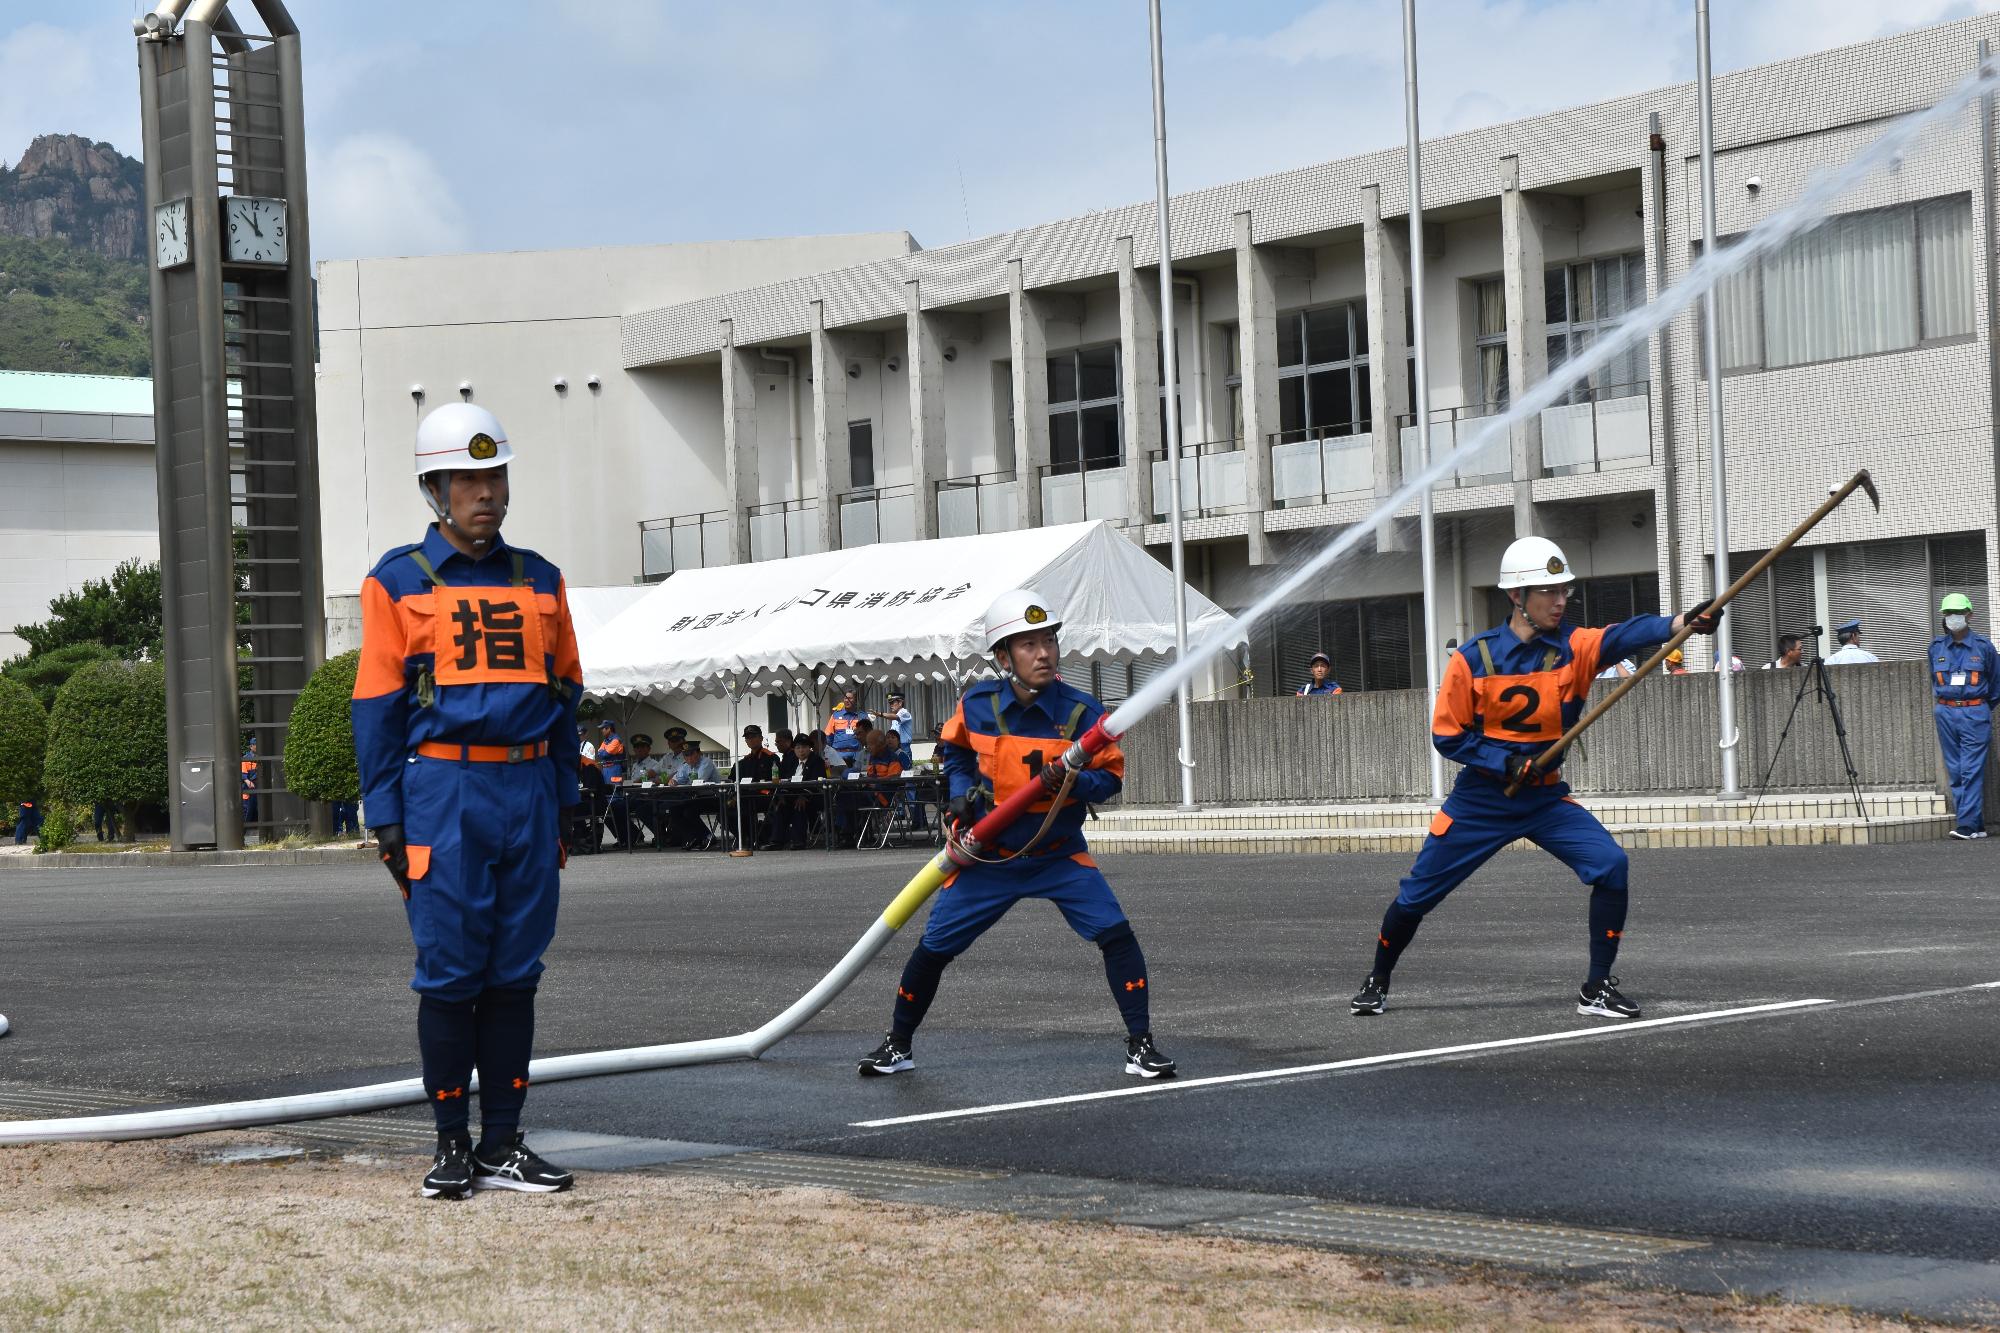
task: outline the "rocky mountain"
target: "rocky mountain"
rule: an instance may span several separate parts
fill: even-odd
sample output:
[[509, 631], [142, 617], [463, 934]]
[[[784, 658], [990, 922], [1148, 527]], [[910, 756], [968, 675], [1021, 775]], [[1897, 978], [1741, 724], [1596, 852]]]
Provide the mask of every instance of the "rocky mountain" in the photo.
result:
[[142, 162], [119, 153], [112, 145], [65, 133], [38, 136], [15, 165], [0, 168], [0, 236], [62, 241], [75, 248], [112, 260], [140, 261], [145, 257], [144, 182]]

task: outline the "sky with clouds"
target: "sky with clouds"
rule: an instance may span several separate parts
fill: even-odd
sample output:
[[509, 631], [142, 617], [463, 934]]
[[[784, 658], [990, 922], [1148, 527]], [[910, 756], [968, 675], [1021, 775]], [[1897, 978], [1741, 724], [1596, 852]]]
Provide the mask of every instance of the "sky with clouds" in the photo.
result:
[[[1026, 0], [1016, 3], [767, 0], [755, 5], [639, 0], [288, 0], [304, 36], [315, 244], [319, 259], [904, 229], [929, 246], [1152, 197], [1152, 137], [1146, 5], [1139, 0]], [[1394, 145], [1402, 140], [1401, 0], [1166, 0], [1165, 14], [1171, 168], [1177, 192]], [[1686, 80], [1694, 74], [1691, 0], [1418, 0], [1426, 136], [1461, 130]], [[0, 160], [14, 161], [37, 132], [75, 132], [139, 152], [132, 19], [151, 7], [143, 0], [0, 4]], [[1991, 10], [2000, 0], [1716, 0], [1713, 41], [1720, 72]], [[246, 27], [257, 28], [252, 0], [234, 0]]]

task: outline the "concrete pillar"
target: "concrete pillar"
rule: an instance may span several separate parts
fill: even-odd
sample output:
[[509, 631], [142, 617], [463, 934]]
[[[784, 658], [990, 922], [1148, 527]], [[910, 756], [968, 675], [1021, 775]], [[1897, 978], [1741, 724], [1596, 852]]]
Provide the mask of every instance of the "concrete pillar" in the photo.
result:
[[1269, 436], [1279, 431], [1276, 295], [1277, 261], [1254, 245], [1251, 213], [1235, 214], [1235, 252], [1239, 324], [1239, 357], [1244, 424], [1248, 559], [1253, 566], [1270, 563], [1270, 549], [1263, 518], [1273, 505]]
[[1157, 269], [1135, 269], [1132, 237], [1120, 237], [1116, 242], [1120, 325], [1122, 426], [1130, 522], [1142, 525], [1155, 519], [1152, 454], [1163, 438], [1159, 351], [1161, 313]]
[[840, 546], [839, 497], [849, 479], [847, 468], [847, 365], [834, 336], [825, 327], [823, 301], [812, 301], [811, 306], [810, 359], [813, 384], [813, 465], [818, 495], [816, 521], [820, 551], [832, 551]]
[[910, 441], [912, 482], [915, 499], [915, 539], [926, 540], [936, 537], [935, 489], [945, 470], [945, 420], [942, 349], [943, 343], [935, 318], [921, 310], [918, 281], [906, 282], [906, 346], [910, 391]]
[[[1409, 270], [1407, 227], [1385, 226], [1381, 214], [1379, 185], [1367, 185], [1361, 191], [1368, 327], [1369, 383], [1372, 416], [1371, 439], [1376, 496], [1392, 495], [1403, 483], [1400, 420], [1411, 412], [1406, 334]], [[1377, 528], [1377, 547], [1384, 552], [1409, 550], [1409, 534], [1391, 517]]]
[[722, 321], [722, 348], [723, 436], [725, 459], [725, 492], [729, 509], [727, 531], [731, 563], [748, 563], [752, 559], [749, 507], [759, 501], [760, 487], [757, 426], [756, 374], [758, 361], [755, 350], [737, 347], [731, 319]]
[[[1503, 279], [1506, 303], [1509, 393], [1513, 400], [1547, 376], [1546, 293], [1544, 247], [1538, 211], [1520, 188], [1518, 157], [1501, 157], [1499, 164], [1503, 237]], [[1516, 537], [1539, 532], [1532, 501], [1532, 484], [1542, 471], [1541, 425], [1538, 415], [1516, 425], [1510, 434]]]
[[1039, 471], [1048, 464], [1050, 448], [1048, 415], [1047, 316], [1044, 307], [1025, 289], [1020, 259], [1009, 261], [1009, 312], [1014, 440], [1014, 468], [1020, 495], [1019, 514], [1024, 527], [1038, 527], [1044, 521]]

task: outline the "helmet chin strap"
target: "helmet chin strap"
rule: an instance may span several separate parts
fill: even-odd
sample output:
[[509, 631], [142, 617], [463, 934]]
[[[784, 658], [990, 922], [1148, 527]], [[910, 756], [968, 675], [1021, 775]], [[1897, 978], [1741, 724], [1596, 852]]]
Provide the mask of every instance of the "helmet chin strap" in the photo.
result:
[[1042, 690], [1024, 683], [1013, 667], [1013, 650], [1011, 645], [1003, 645], [1000, 651], [1006, 656], [1006, 665], [1001, 668], [1003, 678], [1015, 689], [1027, 695], [1029, 700], [1038, 697]]

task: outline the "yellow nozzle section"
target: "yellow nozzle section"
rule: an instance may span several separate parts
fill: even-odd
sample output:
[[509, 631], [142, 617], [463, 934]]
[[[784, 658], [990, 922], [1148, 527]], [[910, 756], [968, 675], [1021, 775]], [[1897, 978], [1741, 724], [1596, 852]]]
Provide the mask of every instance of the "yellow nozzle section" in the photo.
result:
[[893, 930], [899, 930], [932, 896], [956, 868], [945, 853], [941, 852], [909, 881], [882, 913], [881, 920]]

